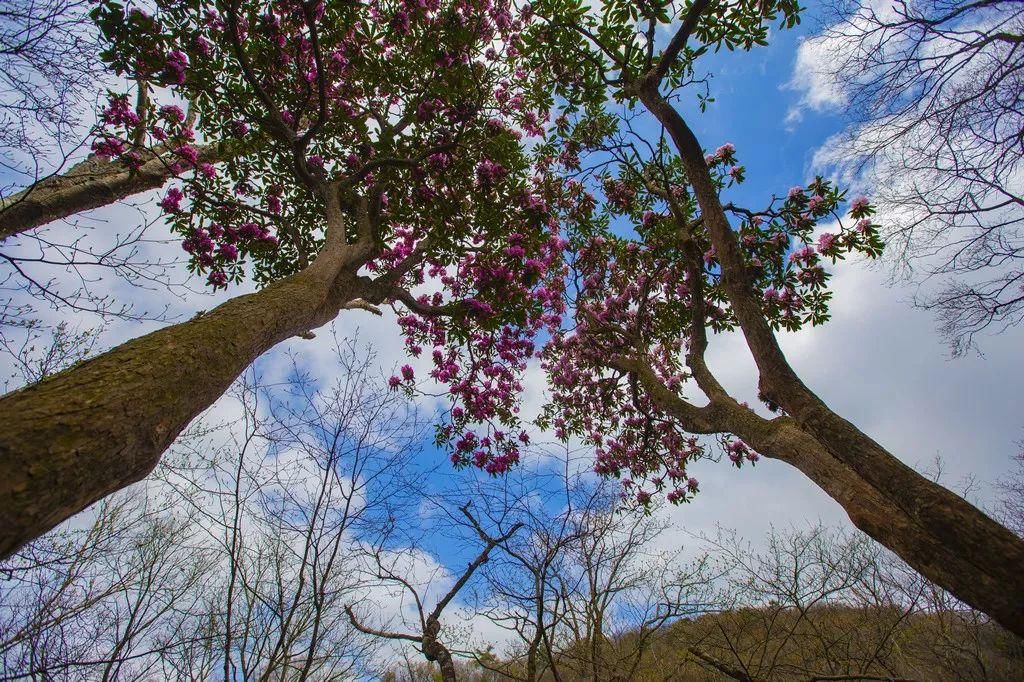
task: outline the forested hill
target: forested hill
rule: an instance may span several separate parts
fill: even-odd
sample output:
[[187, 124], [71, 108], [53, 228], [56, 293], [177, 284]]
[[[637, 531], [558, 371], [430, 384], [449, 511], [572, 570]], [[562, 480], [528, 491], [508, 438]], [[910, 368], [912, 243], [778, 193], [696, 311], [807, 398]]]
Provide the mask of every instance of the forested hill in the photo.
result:
[[[997, 625], [970, 612], [937, 609], [934, 613], [910, 613], [894, 608], [823, 606], [803, 609], [775, 604], [766, 607], [732, 609], [685, 619], [648, 631], [633, 631], [592, 645], [584, 640], [564, 649], [552, 667], [549, 660], [540, 661], [538, 681], [582, 682], [586, 680], [651, 682], [673, 680], [689, 682], [758, 681], [908, 681], [923, 682], [966, 681], [1017, 682], [1024, 674], [1024, 643]], [[509, 662], [487, 655], [460, 665], [460, 679], [478, 681], [527, 679], [522, 661]], [[425, 664], [395, 668], [382, 678], [391, 682], [442, 679]]]

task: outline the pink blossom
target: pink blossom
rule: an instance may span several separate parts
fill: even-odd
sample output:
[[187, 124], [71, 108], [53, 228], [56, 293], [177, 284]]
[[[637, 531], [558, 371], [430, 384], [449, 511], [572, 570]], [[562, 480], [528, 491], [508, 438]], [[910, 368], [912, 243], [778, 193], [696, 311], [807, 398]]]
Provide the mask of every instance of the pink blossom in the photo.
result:
[[114, 95], [109, 98], [107, 107], [103, 110], [102, 119], [105, 124], [115, 126], [136, 127], [139, 123], [139, 117], [129, 103], [127, 95]]
[[869, 201], [867, 197], [863, 196], [859, 196], [851, 202], [850, 208], [851, 214], [857, 215], [861, 213], [869, 207]]
[[195, 44], [197, 51], [204, 56], [210, 56], [212, 49], [212, 44], [201, 35], [196, 37]]
[[477, 165], [476, 172], [477, 179], [482, 186], [487, 187], [492, 187], [502, 180], [507, 175], [507, 171], [502, 164], [493, 161], [489, 159], [484, 159]]
[[190, 166], [194, 166], [198, 161], [199, 153], [197, 149], [191, 145], [183, 145], [174, 149], [174, 153], [186, 160]]
[[92, 148], [94, 153], [99, 157], [108, 159], [118, 157], [126, 151], [126, 144], [123, 140], [113, 137], [109, 137], [94, 141]]
[[167, 192], [159, 204], [167, 213], [174, 213], [180, 211], [180, 204], [184, 197], [184, 194], [181, 189], [172, 186]]
[[809, 246], [805, 246], [792, 252], [789, 256], [789, 261], [795, 263], [809, 263], [815, 259], [815, 250]]
[[181, 107], [174, 105], [167, 105], [160, 108], [160, 114], [164, 117], [175, 123], [181, 123], [185, 121], [185, 114]]
[[162, 73], [164, 80], [171, 84], [175, 84], [179, 85], [185, 83], [185, 73], [188, 66], [188, 59], [184, 52], [177, 50], [170, 50], [165, 57], [165, 64]]
[[247, 222], [240, 225], [237, 231], [239, 236], [243, 238], [256, 238], [260, 236], [262, 232], [260, 226], [255, 223]]
[[406, 34], [410, 31], [411, 25], [409, 14], [403, 10], [397, 10], [390, 23], [391, 28], [400, 34]]
[[725, 160], [731, 157], [735, 151], [735, 146], [731, 143], [725, 143], [717, 149], [714, 155], [716, 159]]
[[228, 243], [219, 245], [218, 252], [221, 257], [228, 261], [235, 261], [238, 255], [238, 250], [236, 246]]

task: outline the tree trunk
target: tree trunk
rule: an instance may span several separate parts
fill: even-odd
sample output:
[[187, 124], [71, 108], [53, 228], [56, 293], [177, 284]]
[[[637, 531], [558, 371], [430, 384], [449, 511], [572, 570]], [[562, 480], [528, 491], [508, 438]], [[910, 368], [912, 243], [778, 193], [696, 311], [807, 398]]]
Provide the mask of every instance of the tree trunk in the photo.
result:
[[452, 656], [444, 646], [439, 646], [435, 648], [435, 659], [439, 665], [441, 676], [443, 682], [457, 682], [456, 670]]
[[[815, 438], [808, 434], [789, 417], [771, 421], [771, 430], [759, 429], [737, 434], [762, 454], [788, 463], [797, 468], [844, 508], [854, 525], [881, 544], [902, 557], [914, 557], [914, 562], [907, 561], [919, 572], [938, 583], [932, 576], [940, 576], [949, 583], [959, 581], [960, 599], [968, 603], [991, 601], [989, 597], [1004, 588], [998, 577], [977, 568], [974, 557], [963, 554], [940, 536], [921, 531], [919, 519], [908, 511], [895, 499], [872, 485], [850, 467], [832, 456]], [[1021, 606], [1019, 602], [1006, 604], [1001, 612], [1013, 623], [1013, 611]], [[946, 508], [942, 511], [954, 519], [957, 515], [957, 509]], [[1012, 595], [1015, 585], [1008, 585], [1007, 594]], [[964, 576], [971, 576], [971, 580], [963, 580]]]
[[322, 325], [333, 318], [359, 285], [350, 255], [343, 246], [325, 250], [308, 268], [252, 294], [237, 297], [189, 321], [140, 337], [43, 381], [0, 398], [0, 558], [10, 556], [18, 548], [103, 497], [145, 477], [154, 468], [163, 452], [194, 417], [214, 402], [249, 364], [280, 341]]
[[[147, 152], [147, 159], [138, 170], [132, 171], [120, 161], [111, 161], [96, 157], [91, 157], [71, 168], [67, 173], [46, 178], [12, 196], [0, 199], [0, 241], [59, 219], [75, 215], [83, 211], [105, 206], [130, 196], [162, 186], [174, 175], [166, 161]], [[224, 159], [228, 152], [226, 144], [210, 144], [199, 148], [201, 162], [214, 162]]]
[[438, 639], [440, 628], [439, 620], [432, 614], [427, 620], [422, 639], [423, 652], [428, 661], [436, 662], [439, 666], [443, 682], [458, 682], [453, 658], [450, 652]]
[[[831, 469], [830, 456], [843, 465], [843, 475], [836, 478], [835, 486], [857, 488], [856, 496], [825, 490], [842, 504], [856, 524], [903, 559], [917, 571], [969, 605], [985, 613], [1016, 634], [1024, 637], [1024, 541], [966, 501], [908, 467], [846, 420], [835, 414], [799, 379], [783, 355], [768, 324], [748, 276], [736, 238], [722, 208], [697, 139], [680, 115], [652, 86], [639, 88], [640, 99], [668, 131], [684, 163], [712, 243], [722, 266], [723, 285], [759, 371], [761, 390], [791, 415], [795, 423], [826, 451], [816, 455], [824, 469]], [[898, 512], [908, 525], [901, 526], [896, 517], [868, 508], [875, 503]]]

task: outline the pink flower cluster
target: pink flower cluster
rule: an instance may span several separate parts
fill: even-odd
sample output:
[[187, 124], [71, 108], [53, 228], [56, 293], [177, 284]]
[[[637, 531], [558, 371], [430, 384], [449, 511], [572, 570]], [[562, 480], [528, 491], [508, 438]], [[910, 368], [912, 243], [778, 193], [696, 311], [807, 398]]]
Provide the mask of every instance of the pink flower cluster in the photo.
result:
[[[478, 247], [465, 253], [453, 265], [431, 258], [405, 276], [407, 287], [423, 281], [428, 277], [442, 285], [442, 291], [419, 297], [415, 308], [398, 319], [409, 353], [415, 357], [429, 347], [433, 366], [428, 377], [445, 387], [452, 401], [448, 422], [439, 432], [442, 441], [452, 444], [452, 462], [457, 466], [475, 466], [495, 475], [505, 472], [519, 460], [521, 445], [529, 441], [525, 433], [513, 439], [504, 430], [517, 425], [518, 400], [523, 390], [521, 377], [535, 353], [538, 334], [558, 331], [565, 308], [563, 253], [566, 245], [559, 235], [558, 225], [539, 196], [525, 191], [519, 194], [510, 216], [522, 226], [507, 233], [504, 240], [479, 234], [472, 240]], [[416, 252], [418, 231], [405, 227], [396, 229], [388, 248], [375, 264], [375, 270], [395, 268]], [[394, 376], [389, 382], [394, 388], [412, 383], [411, 369], [400, 378]], [[503, 321], [507, 312], [525, 311], [524, 318]]]
[[165, 58], [165, 62], [163, 70], [161, 74], [166, 84], [171, 85], [179, 85], [185, 83], [186, 71], [189, 65], [188, 58], [184, 52], [175, 49], [168, 52]]
[[181, 108], [173, 105], [161, 107], [143, 129], [143, 120], [132, 107], [127, 94], [113, 94], [108, 99], [108, 103], [101, 113], [101, 120], [105, 127], [93, 142], [92, 149], [95, 154], [102, 158], [119, 160], [135, 171], [141, 166], [143, 158], [142, 149], [127, 141], [143, 139], [143, 146], [151, 148], [159, 143], [170, 147], [171, 157], [167, 162], [176, 175], [191, 169], [197, 169], [208, 177], [215, 174], [215, 168], [209, 163], [199, 164], [199, 151], [189, 143], [194, 139], [194, 132], [185, 125], [185, 115]]
[[501, 163], [493, 161], [489, 159], [484, 159], [477, 165], [476, 172], [476, 176], [481, 188], [490, 189], [496, 186], [500, 181], [506, 177], [507, 171]]
[[[191, 255], [201, 270], [209, 270], [208, 283], [215, 288], [225, 287], [229, 278], [224, 268], [239, 260], [240, 248], [250, 251], [259, 248], [276, 248], [279, 240], [264, 227], [251, 222], [246, 222], [234, 227], [213, 223], [204, 228], [195, 228], [182, 242], [182, 248]], [[184, 194], [176, 188], [171, 188], [160, 205], [168, 212], [176, 212]]]
[[750, 446], [740, 439], [736, 439], [729, 443], [726, 448], [729, 460], [737, 467], [742, 466], [743, 462], [746, 461], [752, 464], [756, 463], [760, 457]]
[[[685, 345], [680, 334], [659, 336], [653, 324], [654, 310], [671, 317], [670, 308], [692, 306], [687, 275], [676, 263], [661, 257], [651, 249], [636, 243], [597, 237], [581, 250], [577, 261], [583, 283], [576, 300], [576, 328], [570, 333], [557, 334], [543, 351], [543, 363], [552, 387], [552, 401], [548, 416], [558, 438], [580, 435], [595, 447], [595, 471], [601, 475], [622, 477], [623, 492], [645, 505], [656, 492], [667, 491], [667, 499], [674, 503], [686, 501], [697, 491], [697, 483], [686, 472], [689, 463], [705, 455], [704, 446], [661, 412], [646, 390], [629, 380], [630, 363], [652, 371], [656, 380], [669, 391], [680, 392], [689, 375], [679, 361]], [[646, 347], [638, 348], [635, 341], [641, 337], [650, 341]]]
[[627, 212], [631, 210], [636, 194], [635, 190], [627, 183], [619, 179], [609, 178], [604, 179], [603, 186], [606, 198], [610, 206], [621, 212]]

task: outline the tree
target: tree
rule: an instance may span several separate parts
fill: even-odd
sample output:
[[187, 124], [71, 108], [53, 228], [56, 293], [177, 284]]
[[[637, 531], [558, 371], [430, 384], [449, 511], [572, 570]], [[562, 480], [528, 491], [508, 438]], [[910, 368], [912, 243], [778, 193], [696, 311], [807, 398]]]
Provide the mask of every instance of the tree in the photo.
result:
[[654, 516], [625, 509], [610, 482], [595, 479], [586, 469], [580, 452], [545, 452], [545, 464], [508, 475], [502, 484], [485, 483], [473, 489], [474, 504], [480, 519], [471, 519], [470, 530], [481, 534], [483, 522], [500, 530], [522, 523], [523, 531], [496, 547], [492, 560], [481, 568], [486, 585], [480, 591], [475, 612], [509, 633], [511, 640], [498, 657], [489, 649], [475, 652], [476, 663], [507, 680], [595, 680], [636, 679], [639, 672], [653, 667], [652, 647], [664, 625], [705, 610], [716, 577], [705, 559], [685, 564], [678, 560], [683, 548], [662, 550], [656, 545], [669, 525]]
[[[525, 5], [514, 18], [509, 7], [458, 3], [436, 6], [275, 4], [269, 13], [256, 3], [228, 3], [201, 15], [192, 7], [163, 7], [156, 17], [104, 3], [95, 14], [112, 44], [107, 60], [135, 81], [167, 86], [194, 107], [199, 138], [239, 137], [242, 150], [219, 169], [202, 165], [184, 112], [170, 105], [138, 117], [123, 96], [112, 96], [97, 153], [138, 164], [130, 140], [164, 137], [182, 169], [196, 168], [183, 189], [170, 188], [162, 203], [196, 270], [217, 288], [243, 277], [242, 256], [263, 288], [189, 321], [134, 340], [82, 365], [0, 400], [0, 512], [6, 553], [102, 496], [145, 475], [186, 423], [219, 395], [253, 358], [288, 337], [305, 334], [347, 309], [399, 302], [412, 312], [399, 320], [413, 356], [433, 346], [434, 378], [447, 387], [452, 402], [436, 440], [451, 447], [453, 463], [501, 474], [518, 460], [525, 433], [515, 438], [518, 380], [541, 329], [557, 332], [565, 282], [559, 218], [572, 225], [576, 327], [557, 335], [544, 352], [555, 390], [551, 421], [560, 435], [581, 435], [597, 446], [598, 470], [611, 476], [630, 471], [638, 502], [667, 487], [672, 501], [683, 501], [700, 489], [684, 468], [706, 448], [693, 434], [722, 434], [738, 464], [760, 452], [795, 465], [842, 504], [856, 524], [959, 598], [1023, 634], [1022, 541], [956, 495], [920, 476], [828, 407], [800, 380], [780, 350], [774, 332], [826, 321], [828, 297], [824, 262], [855, 252], [876, 256], [882, 247], [867, 199], [851, 201], [852, 220], [812, 241], [816, 224], [839, 213], [845, 194], [823, 179], [756, 210], [722, 203], [719, 193], [744, 177], [732, 145], [707, 155], [670, 98], [680, 86], [698, 83], [694, 64], [712, 48], [750, 48], [767, 40], [767, 20], [798, 21], [795, 1], [636, 5], [615, 0], [595, 15], [573, 1]], [[619, 125], [604, 109], [610, 95], [634, 112], [648, 111], [668, 135], [639, 159], [628, 157], [599, 179], [607, 201], [600, 211], [581, 183], [560, 182], [559, 171], [582, 172], [578, 157], [602, 146]], [[765, 405], [785, 414], [769, 420], [732, 399], [704, 363], [708, 331], [741, 330], [756, 363]], [[567, 110], [528, 159], [518, 134], [540, 135], [553, 95]], [[675, 13], [682, 24], [662, 50], [654, 39]], [[613, 219], [627, 222], [642, 239], [625, 240], [608, 227]], [[682, 386], [695, 384], [710, 402], [700, 407], [683, 398]], [[412, 392], [416, 373], [407, 366], [391, 385]], [[429, 278], [443, 290], [416, 298], [410, 289]]]
[[94, 93], [96, 82], [101, 70], [97, 54], [98, 42], [96, 33], [87, 19], [88, 4], [80, 0], [10, 0], [0, 14], [0, 153], [0, 162], [7, 170], [32, 175], [39, 172], [41, 156], [54, 147], [66, 152], [69, 142], [73, 148], [80, 124], [79, 118], [85, 99]]
[[[161, 184], [174, 175], [170, 163], [160, 160], [158, 153], [140, 147], [140, 159], [147, 161], [134, 173], [127, 165], [92, 156], [63, 172], [66, 166], [81, 157], [95, 131], [87, 116], [109, 75], [101, 69], [99, 31], [88, 18], [89, 3], [78, 0], [12, 0], [0, 14], [0, 164], [4, 169], [4, 185], [0, 190], [0, 291], [20, 299], [20, 305], [8, 304], [0, 313], [0, 325], [17, 327], [25, 317], [33, 317], [34, 299], [56, 309], [132, 319], [163, 319], [160, 311], [139, 311], [129, 302], [117, 301], [106, 292], [96, 291], [96, 281], [111, 274], [132, 285], [173, 287], [170, 263], [146, 257], [145, 248], [154, 239], [146, 234], [152, 220], [141, 220], [138, 227], [101, 229], [83, 218], [70, 230], [55, 226], [43, 229], [46, 224]], [[72, 275], [70, 281], [60, 281], [62, 273]]]
[[[256, 357], [289, 337], [308, 334], [344, 310], [400, 301], [410, 312], [400, 322], [410, 334], [424, 334], [434, 348], [438, 379], [451, 388], [454, 401], [442, 440], [483, 443], [463, 453], [464, 461], [499, 473], [519, 458], [516, 440], [473, 433], [468, 425], [498, 420], [515, 426], [514, 393], [537, 331], [555, 325], [561, 307], [560, 240], [545, 201], [545, 172], [532, 167], [517, 140], [524, 133], [539, 134], [545, 97], [515, 44], [530, 13], [514, 18], [506, 4], [444, 3], [416, 9], [389, 3], [378, 5], [283, 3], [271, 10], [256, 2], [194, 9], [164, 5], [156, 17], [109, 2], [94, 11], [110, 42], [107, 61], [142, 87], [166, 86], [195, 108], [195, 127], [178, 107], [148, 105], [140, 116], [122, 95], [113, 95], [103, 117], [108, 129], [93, 143], [96, 153], [140, 169], [147, 162], [133, 141], [166, 143], [179, 171], [193, 169], [185, 190], [170, 188], [161, 202], [193, 263], [215, 288], [243, 278], [245, 258], [262, 288], [190, 320], [128, 342], [88, 362], [0, 399], [2, 555], [97, 500], [147, 475], [184, 425], [215, 400]], [[196, 135], [214, 140], [237, 139], [241, 150], [218, 169], [202, 160], [200, 148], [188, 143]], [[414, 297], [409, 289], [429, 278], [443, 289], [431, 297]], [[505, 42], [500, 52], [489, 43], [499, 36]], [[410, 367], [395, 386], [414, 379]]]
[[853, 176], [870, 188], [887, 218], [884, 228], [890, 256], [898, 263], [940, 283], [937, 290], [920, 297], [918, 304], [937, 313], [942, 335], [948, 339], [955, 355], [970, 350], [979, 331], [1006, 328], [1024, 321], [1022, 214], [1024, 191], [1019, 179], [1024, 157], [1019, 140], [1024, 117], [1022, 106], [1021, 58], [1024, 47], [1024, 12], [1019, 3], [1003, 0], [960, 2], [945, 0], [900, 1], [886, 6], [846, 0], [833, 4], [827, 26], [803, 47], [809, 67], [834, 102], [842, 101], [851, 125], [819, 153], [821, 163]]
[[361, 632], [381, 639], [413, 642], [428, 662], [438, 664], [443, 682], [455, 682], [457, 678], [456, 664], [450, 649], [441, 639], [441, 617], [445, 609], [467, 584], [478, 569], [488, 562], [491, 552], [498, 546], [507, 541], [521, 528], [521, 524], [514, 525], [500, 537], [490, 537], [478, 524], [470, 512], [470, 504], [466, 503], [460, 510], [479, 530], [479, 535], [485, 546], [428, 613], [425, 609], [424, 600], [416, 586], [396, 569], [399, 564], [398, 557], [384, 558], [380, 552], [375, 553], [378, 579], [387, 583], [396, 584], [411, 596], [416, 606], [419, 623], [419, 634], [389, 631], [367, 626], [360, 622], [351, 606], [344, 607], [352, 625]]
[[[538, 7], [537, 42], [560, 54], [578, 54], [576, 79], [592, 74], [594, 97], [581, 107], [569, 106], [559, 128], [564, 143], [547, 147], [551, 161], [585, 176], [582, 168], [613, 168], [596, 179], [607, 200], [603, 211], [595, 211], [595, 200], [582, 183], [572, 187], [561, 208], [577, 227], [575, 328], [554, 340], [544, 352], [555, 395], [548, 417], [560, 434], [580, 436], [597, 446], [597, 471], [616, 476], [626, 474], [640, 504], [667, 487], [670, 500], [683, 502], [698, 490], [699, 482], [687, 476], [686, 465], [707, 449], [693, 434], [720, 434], [737, 466], [761, 453], [797, 467], [844, 507], [855, 525], [890, 549], [931, 580], [1018, 634], [1024, 634], [1024, 591], [1018, 575], [1024, 564], [1024, 541], [960, 497], [920, 475], [831, 409], [800, 379], [780, 349], [774, 332], [822, 323], [828, 318], [825, 259], [833, 262], [854, 251], [876, 257], [881, 248], [869, 201], [860, 197], [850, 203], [850, 223], [839, 214], [845, 194], [821, 178], [755, 210], [722, 202], [721, 193], [745, 176], [730, 143], [708, 155], [671, 99], [694, 81], [699, 58], [713, 48], [749, 49], [766, 41], [769, 19], [790, 27], [799, 20], [797, 3], [698, 1], [690, 5], [641, 9], [627, 3], [608, 3], [599, 17], [577, 7], [572, 17], [557, 14], [556, 5]], [[740, 330], [755, 361], [763, 403], [781, 416], [766, 419], [733, 398], [704, 362], [710, 331]], [[605, 140], [616, 135], [616, 121], [602, 111], [608, 94], [631, 110], [646, 109], [664, 132], [661, 141], [642, 149], [645, 156], [581, 163], [580, 154], [606, 149]], [[654, 43], [659, 25], [671, 21], [670, 8], [681, 23], [663, 50]], [[607, 227], [613, 217], [628, 222], [638, 239], [618, 237]], [[823, 232], [814, 244], [814, 226], [829, 218], [839, 221], [839, 233]], [[708, 404], [700, 407], [683, 396], [691, 386], [706, 396]]]
[[[105, 206], [145, 191], [159, 188], [178, 175], [181, 169], [175, 169], [175, 162], [168, 149], [158, 146], [137, 148], [138, 159], [115, 160], [101, 155], [91, 155], [62, 174], [49, 176], [38, 180], [25, 189], [0, 199], [0, 239], [6, 239], [32, 231], [60, 219], [67, 218], [88, 210]], [[196, 148], [198, 163], [216, 162], [231, 154], [231, 147], [223, 143], [213, 143]]]
[[174, 650], [208, 647], [212, 635], [202, 628], [203, 588], [213, 566], [213, 555], [196, 546], [198, 516], [173, 512], [174, 497], [160, 496], [157, 491], [136, 489], [103, 501], [96, 510], [94, 522], [82, 529], [64, 529], [27, 547], [2, 565], [0, 661], [11, 679], [79, 679], [84, 675], [103, 680], [143, 677], [160, 668], [162, 659]]
[[392, 541], [405, 532], [421, 494], [414, 476], [424, 424], [403, 397], [376, 380], [372, 353], [351, 340], [336, 339], [333, 380], [321, 384], [297, 366], [273, 385], [252, 370], [234, 385], [231, 393], [240, 415], [226, 424], [198, 423], [183, 435], [150, 481], [108, 498], [97, 507], [93, 523], [83, 528], [66, 527], [30, 544], [1, 566], [0, 655], [5, 671], [28, 678], [117, 679], [159, 676], [163, 679], [332, 679], [366, 673], [377, 645], [351, 628], [344, 607], [374, 586], [354, 567], [372, 568], [364, 546]]
[[627, 513], [613, 507], [595, 509], [578, 520], [577, 540], [571, 547], [566, 569], [557, 576], [558, 595], [564, 612], [558, 665], [579, 679], [604, 680], [628, 680], [636, 678], [639, 670], [657, 664], [652, 660], [654, 641], [661, 629], [681, 619], [695, 616], [710, 607], [711, 587], [718, 578], [705, 555], [685, 564], [679, 560], [684, 548], [658, 551], [656, 542], [671, 525], [646, 514]]

